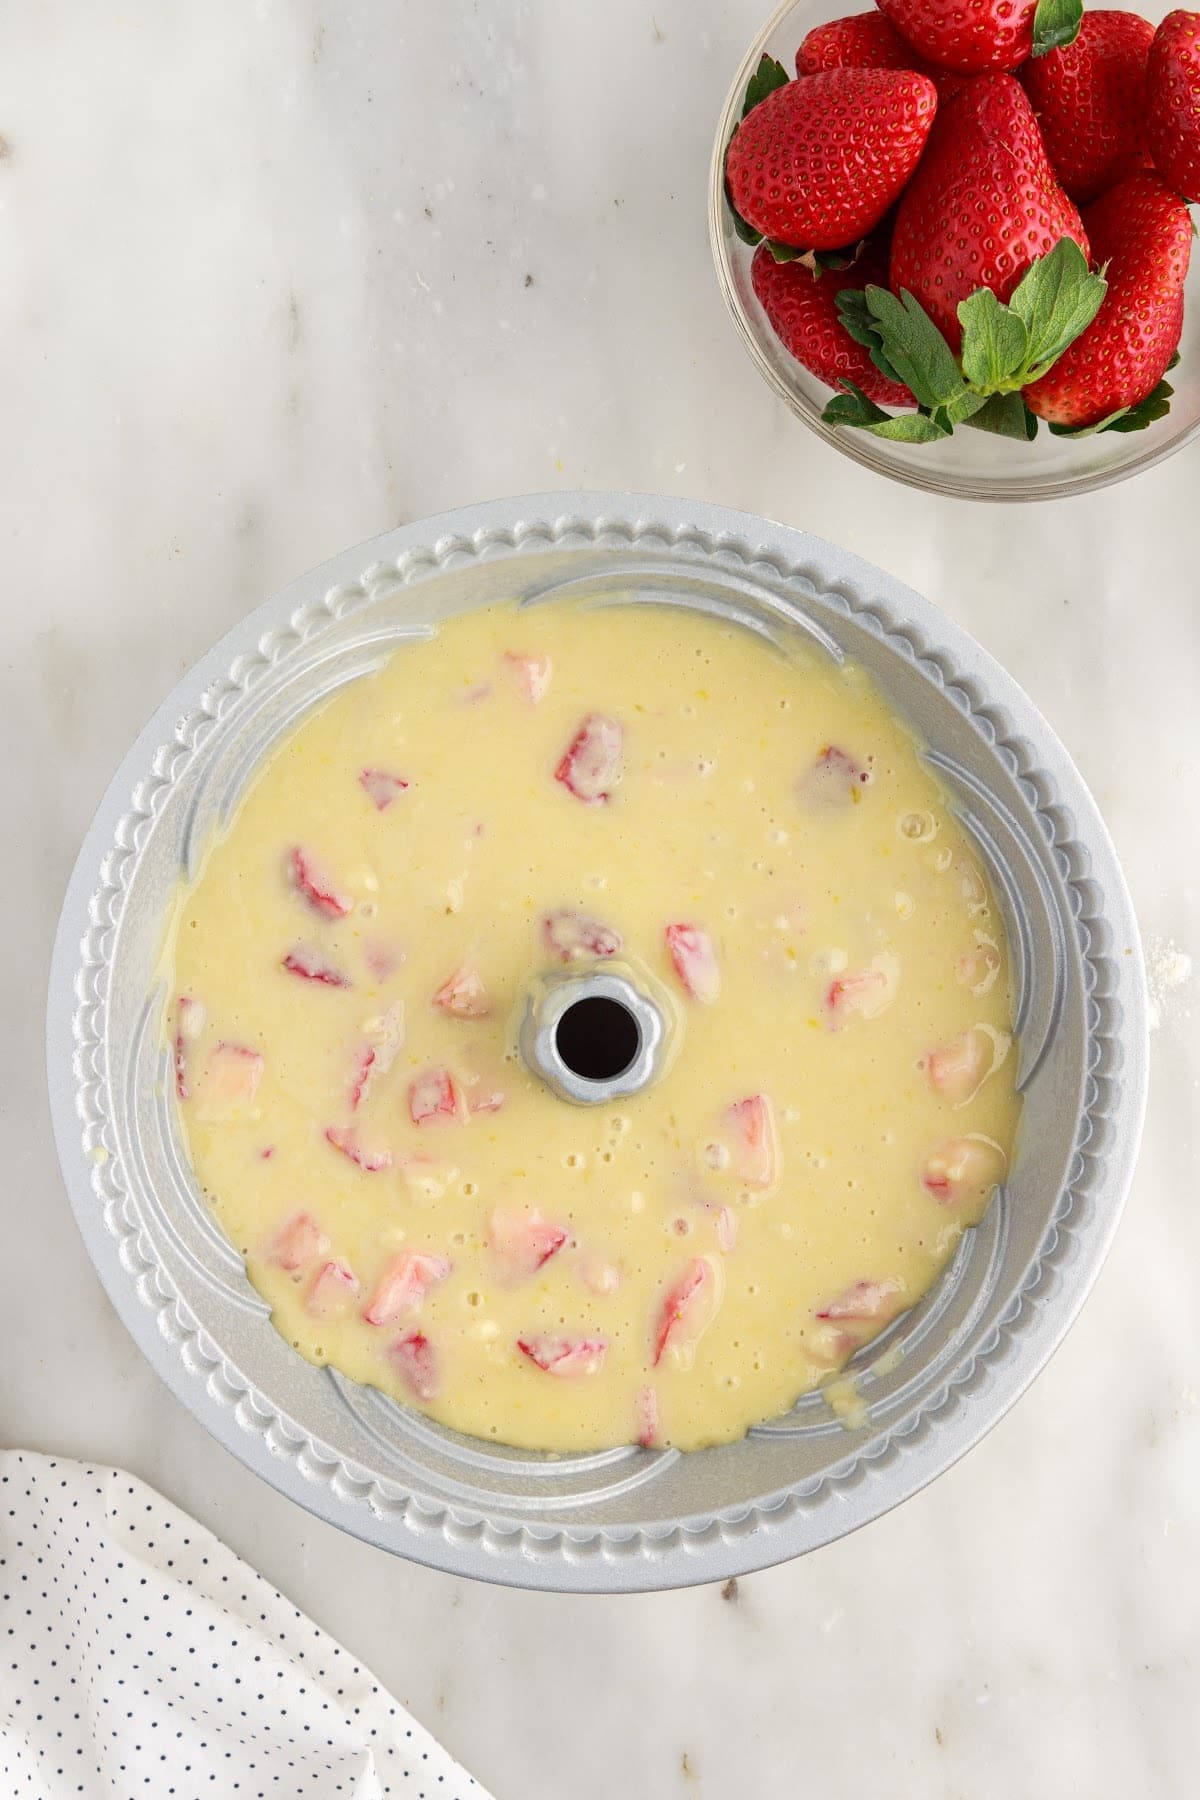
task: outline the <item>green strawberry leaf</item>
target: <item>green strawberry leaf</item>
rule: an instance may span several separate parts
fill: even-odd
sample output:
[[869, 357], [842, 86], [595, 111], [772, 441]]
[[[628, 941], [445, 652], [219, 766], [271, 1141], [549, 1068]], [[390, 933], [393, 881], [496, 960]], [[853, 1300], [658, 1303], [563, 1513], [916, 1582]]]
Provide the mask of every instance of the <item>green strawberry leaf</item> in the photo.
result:
[[1083, 16], [1083, 0], [1039, 0], [1034, 15], [1032, 57], [1040, 58], [1056, 48], [1064, 47], [1072, 43], [1078, 34]]
[[1033, 441], [1039, 426], [1038, 417], [1029, 410], [1018, 392], [995, 393], [989, 397], [981, 409], [968, 420], [972, 427], [1023, 441]]
[[963, 372], [968, 382], [985, 394], [995, 393], [1005, 388], [1026, 364], [1029, 344], [1028, 328], [1017, 313], [1001, 303], [989, 288], [980, 288], [958, 306], [957, 311], [963, 330], [961, 358]]
[[735, 231], [740, 240], [750, 246], [757, 246], [762, 240], [763, 234], [747, 223], [737, 211], [726, 188], [726, 198], [732, 214]]
[[1181, 352], [1177, 348], [1167, 365], [1167, 372], [1173, 370], [1179, 363], [1181, 359]]
[[951, 413], [971, 398], [955, 358], [946, 340], [915, 297], [904, 289], [898, 298], [885, 288], [869, 284], [863, 292], [883, 354], [898, 378], [909, 387], [920, 405], [930, 410], [941, 407]]
[[1009, 300], [1009, 310], [1023, 322], [1028, 335], [1028, 350], [1019, 385], [1024, 385], [1044, 375], [1065, 349], [1094, 320], [1108, 288], [1103, 275], [1091, 272], [1081, 248], [1070, 237], [1063, 237], [1048, 254], [1033, 261]]
[[743, 118], [778, 88], [787, 84], [789, 77], [785, 68], [777, 60], [764, 53], [754, 74], [748, 83], [744, 98], [742, 113]]
[[1102, 432], [1111, 431], [1126, 433], [1145, 429], [1168, 413], [1174, 392], [1173, 386], [1164, 379], [1142, 401], [1131, 407], [1119, 408], [1094, 424], [1083, 427], [1068, 427], [1051, 423], [1049, 429], [1056, 436], [1071, 438], [1086, 438]]
[[856, 384], [843, 378], [844, 393], [836, 395], [827, 404], [822, 415], [825, 423], [860, 427], [884, 439], [920, 443], [933, 442], [948, 435], [947, 429], [926, 414], [919, 412], [904, 412], [893, 417], [870, 400]]
[[851, 337], [868, 350], [876, 367], [890, 380], [899, 381], [899, 376], [888, 360], [881, 346], [878, 328], [867, 302], [865, 294], [862, 289], [844, 289], [836, 295], [836, 304], [841, 322]]

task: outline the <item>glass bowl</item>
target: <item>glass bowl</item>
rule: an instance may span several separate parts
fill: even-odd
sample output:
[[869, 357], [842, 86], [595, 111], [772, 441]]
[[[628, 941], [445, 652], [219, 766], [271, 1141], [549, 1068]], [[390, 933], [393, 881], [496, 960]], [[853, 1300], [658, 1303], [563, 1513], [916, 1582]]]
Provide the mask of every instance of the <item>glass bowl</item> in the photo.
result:
[[[157, 1371], [214, 1437], [285, 1495], [380, 1547], [457, 1574], [561, 1591], [618, 1592], [720, 1580], [802, 1553], [876, 1517], [929, 1482], [990, 1429], [1049, 1359], [1091, 1287], [1115, 1229], [1139, 1140], [1146, 1082], [1146, 991], [1132, 907], [1101, 818], [1066, 753], [1016, 684], [935, 606], [872, 566], [810, 535], [726, 508], [652, 496], [576, 493], [495, 501], [406, 526], [334, 558], [249, 615], [185, 677], [134, 742], [91, 825], [66, 897], [50, 982], [47, 1059], [52, 1110], [67, 1189], [88, 1248], [118, 1312]], [[860, 1405], [840, 1417], [820, 1391], [733, 1443], [691, 1453], [625, 1447], [586, 1455], [544, 1456], [461, 1435], [292, 1352], [217, 1225], [190, 1169], [171, 1098], [170, 1053], [162, 1032], [162, 920], [187, 872], [273, 746], [309, 710], [447, 616], [500, 599], [532, 605], [551, 598], [693, 609], [737, 622], [783, 644], [795, 632], [861, 664], [918, 734], [993, 876], [1015, 961], [1024, 1120], [1011, 1175], [932, 1289], [851, 1364]]]
[[[1180, 361], [1169, 377], [1175, 391], [1169, 414], [1143, 431], [1127, 434], [1108, 432], [1077, 439], [1054, 437], [1043, 425], [1033, 443], [1024, 443], [961, 427], [950, 437], [927, 446], [881, 440], [859, 429], [826, 425], [820, 416], [833, 391], [798, 363], [776, 338], [750, 285], [753, 250], [738, 238], [724, 189], [724, 152], [740, 117], [747, 82], [764, 54], [774, 57], [792, 74], [798, 45], [815, 26], [854, 11], [870, 10], [862, 0], [786, 0], [755, 37], [735, 75], [719, 119], [710, 172], [709, 221], [711, 250], [724, 300], [760, 374], [801, 421], [836, 450], [880, 474], [925, 491], [969, 499], [1012, 502], [1060, 498], [1106, 486], [1154, 466], [1192, 440], [1200, 429], [1200, 254], [1192, 257]], [[1170, 9], [1157, 2], [1140, 10], [1155, 23]]]

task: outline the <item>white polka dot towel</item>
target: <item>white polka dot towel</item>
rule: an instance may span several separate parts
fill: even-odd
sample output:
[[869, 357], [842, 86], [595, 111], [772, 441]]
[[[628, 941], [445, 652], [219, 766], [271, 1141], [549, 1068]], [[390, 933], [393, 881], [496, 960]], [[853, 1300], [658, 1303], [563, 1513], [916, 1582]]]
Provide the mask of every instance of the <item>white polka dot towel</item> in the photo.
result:
[[210, 1533], [127, 1473], [26, 1453], [0, 1453], [0, 1793], [4, 1800], [100, 1800], [201, 1800], [393, 1800], [488, 1800], [481, 1789], [364, 1669]]

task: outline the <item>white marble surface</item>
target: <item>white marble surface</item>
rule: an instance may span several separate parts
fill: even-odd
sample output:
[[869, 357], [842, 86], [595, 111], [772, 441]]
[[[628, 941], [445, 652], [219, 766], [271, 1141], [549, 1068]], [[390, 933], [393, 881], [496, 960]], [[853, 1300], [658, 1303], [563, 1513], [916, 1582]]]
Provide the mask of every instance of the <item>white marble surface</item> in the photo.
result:
[[[30, 0], [0, 17], [0, 319], [4, 933], [0, 1086], [6, 1148], [0, 1207], [0, 1441], [124, 1463], [207, 1522], [368, 1663], [503, 1800], [856, 1800], [863, 1794], [1004, 1800], [1049, 1794], [1192, 1796], [1196, 1792], [1200, 1435], [1197, 1310], [1200, 1023], [1180, 951], [1197, 949], [1200, 643], [1194, 521], [1200, 447], [1113, 493], [1016, 513], [914, 496], [874, 478], [800, 434], [758, 383], [721, 311], [704, 242], [704, 184], [712, 119], [765, 0], [390, 0], [115, 0], [105, 7]], [[305, 1516], [212, 1446], [143, 1364], [102, 1296], [69, 1217], [50, 1141], [40, 1057], [44, 975], [60, 894], [88, 815], [135, 728], [190, 661], [247, 608], [324, 555], [392, 524], [493, 493], [588, 485], [657, 489], [744, 505], [835, 537], [925, 589], [1007, 663], [1067, 740], [1108, 814], [1150, 944], [1160, 1005], [1148, 1137], [1126, 1222], [1092, 1302], [1050, 1370], [983, 1446], [922, 1496], [851, 1540], [737, 1587], [601, 1602], [492, 1591], [391, 1561]]]

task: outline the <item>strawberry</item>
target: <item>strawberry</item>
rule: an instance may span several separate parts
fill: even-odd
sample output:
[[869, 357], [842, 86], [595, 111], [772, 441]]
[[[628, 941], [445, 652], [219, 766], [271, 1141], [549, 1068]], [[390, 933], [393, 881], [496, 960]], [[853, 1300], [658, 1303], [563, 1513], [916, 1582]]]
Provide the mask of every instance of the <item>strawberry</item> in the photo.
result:
[[389, 1357], [412, 1396], [420, 1401], [430, 1401], [436, 1396], [439, 1386], [439, 1368], [433, 1345], [424, 1333], [418, 1330], [411, 1330], [404, 1333], [389, 1349]]
[[1154, 36], [1153, 26], [1136, 14], [1120, 11], [1087, 12], [1074, 42], [1024, 64], [1019, 77], [1035, 110], [1048, 156], [1066, 192], [1078, 202], [1087, 201], [1148, 164], [1144, 119], [1147, 56]]
[[1001, 964], [1000, 954], [993, 944], [977, 944], [972, 950], [959, 957], [956, 963], [956, 978], [961, 985], [967, 988], [977, 998], [989, 992], [999, 975]]
[[742, 220], [765, 236], [806, 250], [838, 249], [853, 243], [874, 229], [901, 193], [920, 158], [937, 109], [937, 92], [926, 76], [900, 70], [839, 68], [797, 79], [775, 89], [745, 116], [731, 140], [725, 165], [730, 201]]
[[347, 988], [351, 985], [347, 976], [332, 963], [319, 951], [309, 945], [297, 944], [282, 958], [281, 966], [288, 972], [304, 980], [337, 988]]
[[256, 1116], [254, 1104], [264, 1067], [264, 1059], [260, 1053], [243, 1045], [222, 1041], [215, 1046], [194, 1088], [195, 1115], [204, 1122], [231, 1122], [246, 1114]]
[[366, 1040], [355, 1055], [350, 1082], [350, 1106], [354, 1111], [363, 1105], [374, 1082], [390, 1068], [404, 1041], [405, 1031], [403, 1002], [396, 1001], [379, 1018], [368, 1021], [364, 1028]]
[[884, 951], [873, 959], [872, 966], [860, 971], [839, 975], [830, 982], [825, 997], [825, 1004], [831, 1026], [838, 1028], [852, 1015], [858, 1014], [869, 1020], [885, 1009], [895, 996], [899, 981], [899, 958]]
[[501, 1278], [511, 1283], [529, 1279], [559, 1251], [567, 1241], [569, 1232], [563, 1227], [545, 1220], [537, 1210], [526, 1213], [497, 1211], [491, 1215], [488, 1237], [489, 1250]]
[[638, 1390], [635, 1405], [635, 1418], [638, 1444], [644, 1448], [652, 1448], [659, 1442], [660, 1424], [658, 1397], [655, 1387], [647, 1385]]
[[1087, 222], [1096, 258], [1107, 265], [1107, 292], [1093, 323], [1065, 350], [1048, 374], [1024, 390], [1025, 401], [1032, 411], [1060, 426], [1085, 427], [1146, 399], [1161, 381], [1182, 333], [1185, 282], [1191, 254], [1191, 220], [1185, 204], [1154, 174], [1138, 174], [1118, 185], [1088, 209]]
[[879, 10], [908, 43], [937, 66], [967, 74], [1016, 68], [1030, 56], [1033, 46], [1033, 25], [1038, 0], [973, 0], [966, 6], [959, 0], [878, 0]]
[[363, 958], [369, 972], [377, 981], [386, 981], [406, 960], [405, 953], [396, 944], [380, 938], [372, 938], [363, 942]]
[[344, 1315], [359, 1294], [359, 1282], [351, 1269], [344, 1262], [332, 1261], [325, 1263], [315, 1274], [309, 1288], [305, 1303], [307, 1311], [315, 1317], [333, 1318]]
[[946, 107], [898, 211], [891, 252], [891, 289], [913, 294], [956, 350], [963, 339], [957, 305], [982, 286], [1006, 302], [1033, 260], [1048, 253], [1062, 237], [1073, 238], [1086, 257], [1089, 245], [1079, 213], [1060, 185], [1048, 159], [1028, 97], [1013, 76], [997, 73], [976, 79]]
[[759, 244], [750, 268], [754, 291], [774, 332], [790, 355], [821, 380], [834, 388], [847, 377], [880, 406], [912, 406], [915, 400], [907, 387], [880, 373], [866, 349], [852, 338], [837, 313], [837, 295], [847, 288], [886, 283], [886, 259], [878, 247], [866, 250], [845, 273], [813, 271], [802, 261], [778, 262], [767, 244]]
[[736, 1247], [738, 1231], [738, 1222], [736, 1214], [727, 1206], [722, 1205], [716, 1211], [716, 1237], [719, 1249], [730, 1254]]
[[187, 995], [179, 995], [176, 1005], [175, 1030], [172, 1048], [173, 1069], [177, 1098], [185, 1102], [189, 1097], [189, 1078], [188, 1073], [189, 1047], [199, 1036], [203, 1029], [206, 1013], [202, 1003]]
[[860, 790], [871, 783], [871, 772], [840, 747], [827, 745], [821, 749], [812, 765], [801, 779], [798, 788], [799, 797], [807, 808], [814, 811], [839, 810], [846, 808], [860, 799]]
[[529, 704], [537, 704], [548, 690], [552, 675], [552, 662], [550, 656], [543, 653], [529, 654], [513, 652], [505, 652], [502, 658], [502, 665], [505, 675], [520, 698]]
[[924, 60], [878, 10], [837, 19], [815, 27], [803, 40], [796, 54], [796, 75], [802, 76], [837, 68], [886, 68], [919, 72], [932, 80], [937, 90], [939, 105], [945, 104], [961, 87], [965, 79]]
[[777, 1178], [779, 1157], [773, 1107], [769, 1097], [760, 1092], [740, 1100], [729, 1108], [726, 1116], [734, 1139], [733, 1167], [736, 1178], [750, 1186], [768, 1188]]
[[665, 929], [666, 944], [673, 968], [686, 995], [706, 1005], [715, 1002], [720, 993], [721, 975], [711, 937], [703, 928], [687, 924], [670, 924]]
[[1147, 65], [1147, 140], [1155, 167], [1171, 187], [1188, 202], [1200, 202], [1200, 13], [1178, 10], [1169, 14], [1159, 25], [1152, 42]]
[[385, 810], [396, 798], [398, 794], [408, 789], [410, 783], [394, 773], [377, 769], [365, 768], [359, 774], [359, 781], [368, 797], [379, 811]]
[[881, 1321], [896, 1316], [902, 1308], [901, 1285], [894, 1277], [881, 1280], [860, 1280], [852, 1284], [839, 1295], [817, 1311], [816, 1317], [823, 1321]]
[[270, 1261], [290, 1272], [296, 1272], [315, 1259], [326, 1254], [330, 1246], [329, 1239], [314, 1219], [306, 1212], [301, 1211], [290, 1215], [273, 1239], [266, 1253]]
[[994, 1047], [986, 1032], [978, 1027], [972, 1027], [931, 1052], [926, 1060], [926, 1072], [929, 1083], [936, 1092], [955, 1105], [963, 1104], [973, 1097], [991, 1071], [994, 1060]]
[[560, 962], [610, 957], [622, 949], [622, 936], [614, 929], [580, 912], [568, 909], [561, 909], [544, 915], [541, 922], [542, 936], [546, 949]]
[[946, 1140], [930, 1151], [922, 1165], [920, 1178], [923, 1187], [940, 1205], [956, 1205], [968, 1200], [985, 1198], [1003, 1177], [1006, 1159], [1000, 1148], [987, 1138], [976, 1136]]
[[607, 1340], [599, 1337], [587, 1338], [532, 1336], [516, 1339], [516, 1348], [542, 1371], [559, 1377], [574, 1378], [594, 1375], [601, 1369], [608, 1347]]
[[478, 970], [471, 965], [465, 964], [455, 970], [433, 995], [432, 1004], [435, 1008], [453, 1017], [461, 1019], [480, 1019], [488, 1016], [490, 1009], [487, 993]]
[[555, 769], [555, 779], [577, 798], [589, 805], [600, 805], [611, 799], [612, 790], [621, 777], [623, 731], [619, 722], [604, 714], [594, 713], [585, 717]]
[[412, 1250], [399, 1253], [383, 1272], [362, 1313], [363, 1320], [374, 1326], [388, 1325], [397, 1321], [406, 1311], [418, 1311], [428, 1291], [447, 1279], [453, 1270], [453, 1263], [444, 1256]]
[[324, 1133], [327, 1142], [336, 1150], [357, 1166], [369, 1173], [380, 1172], [389, 1168], [392, 1162], [391, 1152], [384, 1146], [366, 1146], [360, 1140], [356, 1129], [331, 1125]]
[[415, 1125], [425, 1125], [440, 1119], [462, 1120], [466, 1112], [465, 1100], [459, 1085], [452, 1074], [444, 1068], [436, 1067], [426, 1070], [412, 1080], [409, 1086], [408, 1099], [410, 1117]]
[[657, 1367], [670, 1347], [685, 1367], [690, 1366], [697, 1342], [719, 1309], [723, 1292], [723, 1283], [719, 1266], [710, 1256], [694, 1258], [678, 1281], [669, 1289], [663, 1300], [654, 1332], [652, 1362]]
[[294, 847], [289, 854], [288, 865], [292, 885], [317, 915], [327, 919], [343, 918], [349, 914], [353, 905], [352, 898], [339, 889], [316, 859], [307, 851], [300, 847]]

